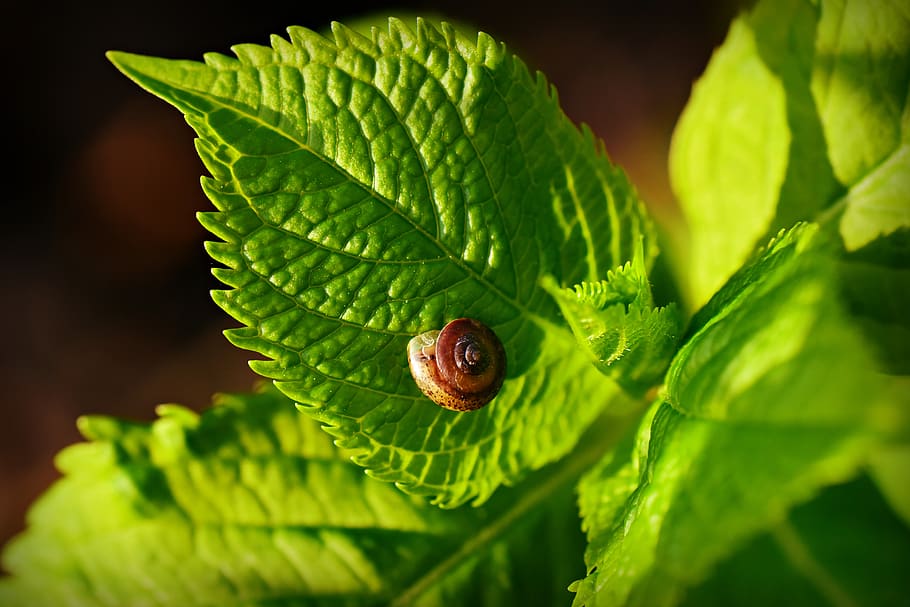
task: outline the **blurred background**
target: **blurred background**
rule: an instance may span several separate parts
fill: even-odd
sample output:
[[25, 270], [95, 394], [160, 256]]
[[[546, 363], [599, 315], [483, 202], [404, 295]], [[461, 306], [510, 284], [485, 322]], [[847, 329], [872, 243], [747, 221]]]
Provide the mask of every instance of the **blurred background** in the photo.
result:
[[369, 2], [247, 3], [244, 10], [233, 10], [223, 2], [158, 1], [62, 3], [57, 8], [33, 1], [4, 9], [7, 31], [3, 43], [6, 156], [0, 297], [4, 339], [2, 366], [5, 390], [0, 433], [0, 545], [23, 529], [27, 506], [58, 477], [52, 459], [60, 449], [81, 439], [74, 426], [79, 414], [98, 413], [151, 421], [156, 403], [177, 402], [200, 411], [215, 392], [247, 390], [256, 380], [245, 362], [250, 356], [228, 344], [220, 332], [237, 325], [210, 301], [209, 290], [219, 287], [202, 244], [207, 235], [195, 220], [194, 212], [211, 209], [198, 184], [204, 168], [194, 152], [193, 134], [180, 113], [127, 80], [103, 56], [110, 49], [174, 58], [199, 59], [205, 51], [228, 53], [234, 43], [268, 44], [268, 36], [294, 24], [322, 30], [333, 20], [344, 22], [369, 14], [446, 16], [504, 40], [530, 67], [543, 71], [558, 90], [564, 110], [576, 122], [587, 122], [604, 141], [613, 160], [625, 168], [662, 225], [680, 225], [667, 180], [666, 162], [671, 131], [695, 81], [743, 3], [726, 0], [591, 2], [559, 0], [542, 7], [519, 1]]

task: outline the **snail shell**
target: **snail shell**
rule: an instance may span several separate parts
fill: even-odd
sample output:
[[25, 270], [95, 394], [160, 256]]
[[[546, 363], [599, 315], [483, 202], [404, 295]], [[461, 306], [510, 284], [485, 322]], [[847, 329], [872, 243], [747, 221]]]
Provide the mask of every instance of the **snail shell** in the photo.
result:
[[408, 348], [409, 367], [417, 385], [426, 396], [443, 408], [459, 411], [468, 411], [481, 408], [494, 398], [502, 386], [506, 369], [506, 358], [502, 343], [492, 330], [477, 320], [466, 318], [460, 318], [450, 322], [440, 331], [428, 331], [420, 334], [410, 340]]

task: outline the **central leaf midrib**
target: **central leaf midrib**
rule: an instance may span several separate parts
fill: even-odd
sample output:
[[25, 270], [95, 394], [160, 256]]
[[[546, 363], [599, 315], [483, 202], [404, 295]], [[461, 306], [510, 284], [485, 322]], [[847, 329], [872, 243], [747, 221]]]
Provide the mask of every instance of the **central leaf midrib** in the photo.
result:
[[[263, 225], [247, 234], [253, 235], [258, 229], [267, 228], [272, 229], [294, 239], [302, 239], [311, 244], [316, 248], [323, 251], [363, 263], [380, 266], [406, 266], [447, 261], [450, 257], [444, 256], [435, 258], [413, 259], [386, 259], [378, 257], [363, 257], [340, 249], [336, 249], [319, 241], [304, 237], [278, 224], [263, 219], [259, 212], [254, 206], [250, 204], [249, 209], [259, 218]], [[243, 197], [250, 201], [257, 198], [265, 198], [273, 193], [265, 194], [248, 195], [244, 193]], [[383, 216], [369, 223], [359, 226], [358, 230], [363, 230], [376, 224], [387, 216]], [[368, 200], [369, 196], [357, 202], [354, 206]], [[299, 195], [299, 193], [284, 191], [288, 194]], [[291, 263], [287, 262], [284, 267]]]

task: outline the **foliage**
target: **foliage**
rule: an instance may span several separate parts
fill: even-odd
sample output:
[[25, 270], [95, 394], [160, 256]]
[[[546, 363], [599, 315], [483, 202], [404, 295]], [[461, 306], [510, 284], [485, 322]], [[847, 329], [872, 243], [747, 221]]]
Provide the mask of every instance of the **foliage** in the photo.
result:
[[[112, 52], [108, 57], [125, 75], [185, 113], [208, 173], [202, 185], [217, 210], [198, 217], [218, 240], [206, 244], [225, 287], [213, 299], [243, 326], [226, 333], [232, 343], [262, 355], [250, 365], [269, 382], [253, 393], [223, 396], [201, 416], [169, 405], [150, 426], [94, 417], [79, 421], [88, 442], [67, 448], [57, 461], [65, 475], [31, 510], [28, 529], [4, 550], [3, 605], [562, 604], [591, 605], [770, 602], [891, 604], [904, 598], [902, 571], [910, 556], [909, 494], [903, 481], [910, 451], [910, 318], [910, 146], [910, 12], [889, 4], [764, 0], [736, 21], [698, 84], [675, 132], [669, 170], [694, 243], [686, 259], [675, 259], [683, 305], [653, 301], [649, 276], [659, 252], [654, 228], [636, 192], [593, 135], [566, 119], [548, 82], [484, 33], [472, 38], [444, 23], [390, 21], [365, 35], [336, 24], [328, 38], [298, 27], [262, 46], [234, 46], [235, 58], [210, 53], [202, 63]], [[406, 345], [410, 337], [460, 316], [477, 317], [498, 332], [510, 361], [503, 391], [489, 406], [469, 414], [443, 410], [422, 397], [407, 372]]]

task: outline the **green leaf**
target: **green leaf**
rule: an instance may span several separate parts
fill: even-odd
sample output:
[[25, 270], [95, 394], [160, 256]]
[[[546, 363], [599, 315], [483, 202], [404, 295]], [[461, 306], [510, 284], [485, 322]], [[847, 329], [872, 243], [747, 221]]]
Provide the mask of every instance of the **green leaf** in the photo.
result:
[[907, 203], [910, 169], [910, 13], [905, 4], [874, 0], [867, 2], [765, 0], [733, 23], [724, 45], [716, 52], [704, 76], [698, 82], [674, 134], [671, 156], [671, 178], [691, 231], [689, 297], [695, 307], [708, 299], [748, 256], [756, 243], [801, 219], [834, 225], [848, 251], [858, 250], [910, 227], [910, 207]]
[[899, 230], [910, 228], [910, 204], [907, 199], [910, 194], [910, 144], [904, 141], [897, 152], [893, 154], [880, 166], [866, 176], [847, 193], [835, 209], [843, 208], [843, 213], [839, 223], [840, 232], [847, 250], [852, 251], [862, 248], [882, 236], [888, 236]]
[[[202, 181], [218, 212], [201, 214], [200, 221], [224, 242], [208, 243], [211, 256], [228, 267], [215, 273], [231, 289], [214, 293], [216, 302], [247, 327], [227, 333], [233, 343], [266, 356], [251, 365], [323, 423], [370, 473], [447, 506], [488, 499], [494, 489], [566, 454], [618, 390], [594, 371], [560, 323], [558, 308], [538, 282], [546, 274], [565, 285], [593, 279], [631, 259], [635, 243], [644, 234], [646, 262], [654, 259], [651, 225], [625, 176], [608, 162], [602, 147], [587, 129], [578, 130], [561, 112], [553, 90], [499, 44], [482, 33], [473, 42], [445, 24], [439, 29], [419, 19], [415, 30], [394, 19], [385, 30], [373, 29], [371, 40], [335, 24], [331, 40], [301, 28], [289, 28], [290, 41], [273, 36], [271, 47], [236, 45], [236, 59], [209, 53], [202, 64], [110, 52], [111, 61], [137, 83], [180, 109], [198, 134], [197, 149], [212, 177]], [[441, 410], [422, 396], [407, 372], [406, 347], [410, 337], [461, 316], [472, 316], [491, 326], [505, 344], [509, 371], [501, 394], [485, 409], [466, 414]]]
[[815, 500], [794, 510], [785, 522], [780, 523], [769, 532], [756, 538], [732, 558], [722, 564], [711, 579], [688, 594], [684, 604], [695, 606], [724, 605], [764, 605], [780, 603], [785, 596], [787, 602], [807, 607], [837, 605], [893, 606], [906, 603], [906, 565], [910, 560], [910, 530], [890, 512], [867, 478], [863, 477], [855, 481], [827, 489]]
[[[132, 424], [98, 416], [81, 420], [80, 429], [92, 441], [66, 448], [56, 461], [65, 475], [30, 509], [28, 530], [6, 547], [2, 563], [11, 576], [0, 580], [0, 603], [6, 607], [78, 605], [141, 605], [190, 607], [200, 605], [447, 605], [558, 604], [571, 598], [565, 587], [582, 569], [583, 537], [576, 525], [573, 485], [582, 471], [603, 448], [604, 436], [599, 434], [595, 449], [530, 476], [529, 482], [502, 493], [481, 508], [442, 510], [365, 476], [312, 420], [298, 413], [288, 399], [269, 386], [258, 393], [219, 396], [214, 407], [199, 415], [174, 405], [159, 407], [160, 418], [151, 424]], [[537, 558], [543, 549], [549, 558]]]
[[590, 574], [576, 585], [576, 605], [667, 605], [677, 603], [686, 588], [704, 581], [716, 564], [733, 553], [750, 538], [782, 522], [790, 508], [813, 498], [823, 486], [851, 479], [880, 447], [895, 439], [905, 439], [910, 428], [910, 405], [890, 397], [874, 372], [868, 349], [847, 321], [837, 299], [836, 264], [829, 253], [832, 248], [813, 225], [803, 225], [782, 234], [733, 277], [693, 321], [690, 336], [670, 366], [663, 400], [656, 402], [624, 457], [614, 453], [588, 474], [580, 484], [580, 504], [589, 541], [586, 559]]
[[556, 300], [580, 344], [588, 353], [599, 370], [616, 381], [633, 394], [642, 395], [650, 388], [660, 383], [663, 375], [675, 351], [682, 327], [682, 318], [674, 304], [659, 308], [654, 306], [642, 249], [639, 247], [632, 261], [608, 273], [605, 280], [594, 283], [582, 283], [571, 289], [561, 289], [551, 280], [545, 280], [543, 284]]
[[[757, 255], [756, 259], [733, 276], [727, 286], [695, 316], [689, 331], [697, 331], [679, 351], [667, 374], [667, 398], [678, 411], [696, 417], [728, 420], [797, 423], [807, 418], [813, 423], [843, 424], [847, 420], [860, 422], [863, 427], [879, 426], [887, 430], [892, 420], [887, 412], [893, 404], [873, 390], [880, 383], [871, 371], [874, 365], [871, 355], [841, 309], [835, 262], [827, 253], [828, 246], [811, 223], [782, 233]], [[801, 398], [811, 399], [813, 406], [794, 407]]]
[[[732, 25], [724, 44], [716, 51], [703, 75], [694, 86], [691, 97], [678, 122], [673, 134], [670, 159], [671, 183], [687, 222], [690, 244], [686, 280], [682, 282], [692, 308], [702, 305], [747, 257], [772, 220], [779, 191], [784, 179], [787, 165], [785, 152], [790, 143], [790, 135], [786, 126], [785, 98], [782, 85], [758, 54], [755, 35], [746, 19], [737, 19]], [[794, 20], [787, 18], [780, 22], [789, 25]]]

